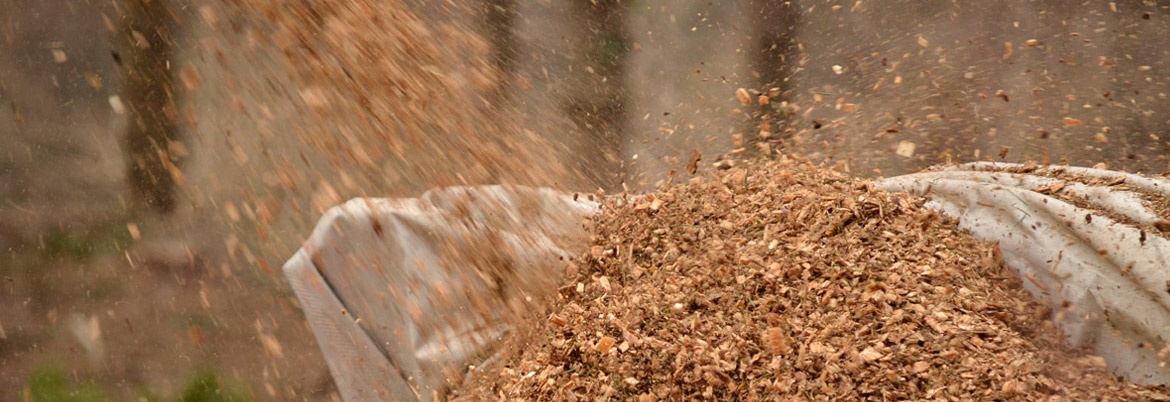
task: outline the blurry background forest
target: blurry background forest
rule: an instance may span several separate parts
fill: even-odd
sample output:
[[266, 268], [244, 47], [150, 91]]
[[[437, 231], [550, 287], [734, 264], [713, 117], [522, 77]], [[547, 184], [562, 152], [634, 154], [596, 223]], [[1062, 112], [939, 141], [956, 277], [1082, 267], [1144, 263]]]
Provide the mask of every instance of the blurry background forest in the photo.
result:
[[940, 163], [985, 160], [1066, 163], [1156, 174], [1170, 171], [1170, 2], [1164, 1], [740, 1], [490, 0], [465, 2], [401, 1], [212, 1], [0, 0], [0, 304], [0, 400], [33, 394], [33, 375], [55, 366], [71, 385], [95, 380], [114, 401], [179, 394], [191, 376], [210, 369], [225, 385], [258, 400], [334, 400], [328, 371], [279, 269], [325, 209], [352, 196], [409, 197], [436, 186], [472, 183], [519, 183], [582, 191], [650, 189], [657, 181], [683, 175], [694, 151], [702, 155], [701, 171], [738, 156], [795, 153], [858, 176], [892, 176]]

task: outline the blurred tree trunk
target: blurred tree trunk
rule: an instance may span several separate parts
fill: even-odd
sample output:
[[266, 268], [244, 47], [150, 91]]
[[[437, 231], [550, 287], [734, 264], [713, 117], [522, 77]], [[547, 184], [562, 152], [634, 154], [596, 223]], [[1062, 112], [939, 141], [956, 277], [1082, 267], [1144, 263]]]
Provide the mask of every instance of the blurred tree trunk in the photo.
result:
[[627, 10], [620, 0], [573, 0], [574, 12], [581, 18], [575, 27], [581, 34], [573, 40], [574, 52], [578, 61], [571, 67], [569, 95], [564, 105], [566, 113], [577, 127], [577, 149], [595, 153], [596, 157], [586, 159], [589, 165], [581, 167], [582, 171], [604, 172], [605, 177], [599, 178], [604, 188], [618, 189], [624, 178], [622, 155], [622, 145], [626, 135], [628, 98], [626, 80], [626, 71], [629, 59], [630, 43], [627, 31]]
[[172, 11], [164, 0], [129, 0], [118, 4], [118, 27], [114, 35], [114, 58], [120, 67], [122, 82], [119, 94], [127, 109], [127, 124], [125, 136], [128, 164], [128, 180], [135, 197], [150, 208], [163, 212], [171, 212], [177, 204], [176, 178], [179, 174], [177, 152], [179, 136], [176, 82], [172, 63], [179, 26], [177, 14]]
[[797, 30], [800, 17], [800, 9], [795, 1], [751, 0], [752, 20], [754, 24], [754, 50], [750, 56], [752, 73], [761, 95], [769, 96], [769, 105], [761, 105], [756, 98], [749, 111], [753, 116], [752, 122], [759, 122], [758, 126], [749, 128], [745, 140], [749, 144], [764, 141], [775, 144], [790, 138], [795, 131], [790, 126], [791, 116], [776, 106], [785, 101], [792, 99], [793, 81], [790, 75], [796, 70], [798, 51]]
[[[1149, 155], [1165, 155], [1170, 149], [1170, 143], [1165, 143], [1163, 138], [1150, 135], [1164, 130], [1170, 123], [1165, 114], [1157, 112], [1170, 109], [1170, 100], [1163, 93], [1155, 96], [1144, 72], [1139, 68], [1108, 68], [1108, 84], [1102, 92], [1098, 110], [1108, 110], [1117, 126], [1111, 128], [1117, 141], [1110, 141], [1107, 147], [1114, 147], [1103, 154], [1116, 160], [1109, 163], [1111, 169], [1139, 170], [1143, 168], [1170, 169], [1170, 165], [1159, 166], [1149, 159]], [[1170, 53], [1165, 47], [1165, 40], [1149, 40], [1153, 38], [1166, 38], [1170, 25], [1149, 22], [1159, 15], [1158, 5], [1154, 2], [1135, 0], [1123, 0], [1115, 2], [1119, 11], [1108, 15], [1110, 25], [1117, 27], [1109, 47], [1108, 60], [1139, 66], [1164, 66]]]
[[494, 95], [499, 102], [509, 99], [513, 91], [511, 89], [517, 73], [518, 46], [515, 28], [517, 17], [517, 7], [516, 0], [487, 0], [482, 3], [485, 8], [483, 16], [486, 24], [486, 38], [492, 46], [493, 61], [500, 75], [501, 84]]

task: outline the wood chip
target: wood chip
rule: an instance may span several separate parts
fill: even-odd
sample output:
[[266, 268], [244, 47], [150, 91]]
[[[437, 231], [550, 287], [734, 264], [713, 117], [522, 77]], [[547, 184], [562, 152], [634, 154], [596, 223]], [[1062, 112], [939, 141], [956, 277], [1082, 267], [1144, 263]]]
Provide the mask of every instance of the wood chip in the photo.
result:
[[752, 101], [751, 97], [748, 93], [746, 89], [742, 88], [738, 88], [735, 92], [735, 95], [738, 100], [743, 106], [747, 106], [751, 105]]
[[695, 175], [697, 172], [699, 164], [701, 161], [701, 154], [696, 148], [692, 153], [685, 167], [688, 174]]
[[605, 336], [600, 339], [594, 347], [594, 351], [595, 350], [603, 354], [607, 353], [616, 343], [616, 339], [611, 337]]

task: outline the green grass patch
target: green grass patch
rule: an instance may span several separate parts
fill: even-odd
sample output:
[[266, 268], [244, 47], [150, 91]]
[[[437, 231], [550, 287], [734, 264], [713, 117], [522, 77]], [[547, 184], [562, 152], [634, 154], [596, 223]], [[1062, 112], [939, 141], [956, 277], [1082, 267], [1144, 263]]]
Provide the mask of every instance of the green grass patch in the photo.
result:
[[82, 260], [86, 259], [97, 253], [120, 251], [126, 249], [132, 242], [131, 236], [124, 223], [119, 221], [115, 221], [86, 230], [55, 229], [50, 231], [42, 236], [40, 252], [45, 256], [52, 258], [61, 258], [70, 257]]
[[[111, 401], [104, 389], [89, 380], [76, 384], [69, 380], [63, 369], [58, 365], [48, 365], [37, 370], [30, 377], [19, 400], [34, 402], [106, 402]], [[158, 397], [148, 391], [139, 400], [155, 402], [251, 402], [253, 399], [243, 386], [224, 387], [213, 370], [196, 370], [179, 394], [169, 398]]]
[[208, 370], [204, 370], [195, 374], [176, 401], [181, 402], [242, 402], [251, 401], [250, 397], [240, 389], [226, 390], [220, 384], [218, 378], [214, 373]]
[[91, 381], [87, 381], [80, 384], [72, 384], [68, 379], [63, 369], [55, 365], [51, 365], [36, 370], [31, 376], [24, 390], [24, 400], [30, 400], [34, 402], [103, 402], [109, 400], [103, 390]]

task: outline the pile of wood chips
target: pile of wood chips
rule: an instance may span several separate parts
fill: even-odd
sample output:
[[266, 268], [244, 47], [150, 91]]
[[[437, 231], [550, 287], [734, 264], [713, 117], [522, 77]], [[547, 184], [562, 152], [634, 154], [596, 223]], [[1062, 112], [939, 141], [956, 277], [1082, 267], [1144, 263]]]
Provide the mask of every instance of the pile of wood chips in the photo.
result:
[[609, 196], [598, 219], [592, 249], [567, 269], [567, 284], [559, 290], [550, 310], [521, 325], [496, 362], [483, 366], [451, 397], [456, 400], [863, 400], [1169, 400], [1165, 389], [1132, 385], [1106, 372], [1103, 359], [1066, 346], [1047, 318], [1047, 309], [1033, 300], [1003, 264], [994, 245], [975, 240], [957, 228], [953, 220], [922, 208], [924, 199], [878, 191], [867, 182], [790, 159], [719, 171], [639, 197]]

